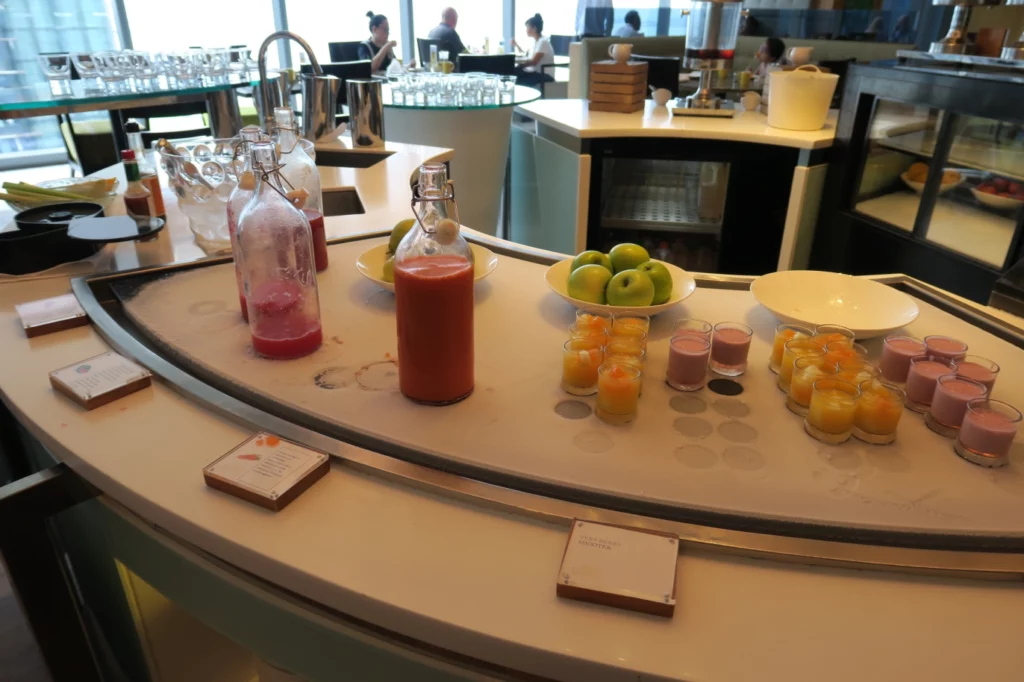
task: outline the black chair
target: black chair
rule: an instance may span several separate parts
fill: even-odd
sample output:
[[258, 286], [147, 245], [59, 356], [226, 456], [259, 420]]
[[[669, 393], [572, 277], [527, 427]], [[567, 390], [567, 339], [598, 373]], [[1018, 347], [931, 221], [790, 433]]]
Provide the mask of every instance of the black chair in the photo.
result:
[[515, 55], [478, 55], [460, 54], [457, 58], [457, 71], [461, 73], [479, 72], [497, 75], [515, 75]]
[[345, 42], [332, 42], [328, 43], [330, 61], [334, 63], [359, 61], [359, 53], [359, 47], [362, 43], [359, 41], [347, 41]]
[[[339, 112], [342, 105], [347, 104], [347, 88], [346, 81], [352, 79], [362, 80], [372, 78], [372, 62], [368, 60], [336, 63], [324, 63], [320, 65], [325, 75], [335, 76], [341, 80], [338, 96], [338, 104]], [[303, 64], [300, 68], [301, 73], [310, 75], [313, 71], [311, 64]]]
[[[432, 45], [437, 46], [438, 51], [442, 50], [442, 41], [431, 39], [417, 38], [417, 49], [419, 57], [419, 61], [420, 65], [425, 67], [430, 64], [430, 48]], [[451, 60], [454, 55], [449, 55], [449, 61]]]
[[857, 59], [851, 58], [842, 60], [823, 60], [818, 63], [821, 68], [839, 76], [839, 78], [832, 102], [831, 107], [837, 107], [841, 100], [845, 79], [850, 65], [855, 63]]
[[679, 80], [681, 61], [680, 57], [648, 56], [633, 54], [632, 59], [638, 61], [645, 61], [648, 65], [648, 87], [669, 89], [673, 97], [679, 97]]
[[549, 38], [555, 56], [568, 56], [569, 52], [569, 46], [575, 36], [561, 35], [551, 35]]

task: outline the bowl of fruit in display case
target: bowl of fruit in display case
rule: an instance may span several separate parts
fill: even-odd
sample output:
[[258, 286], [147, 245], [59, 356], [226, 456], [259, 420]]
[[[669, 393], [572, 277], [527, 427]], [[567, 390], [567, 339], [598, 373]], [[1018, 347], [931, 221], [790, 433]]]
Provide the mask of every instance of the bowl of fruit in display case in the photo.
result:
[[[390, 292], [394, 293], [394, 281], [393, 258], [396, 249], [404, 236], [415, 224], [415, 219], [408, 219], [399, 222], [393, 229], [388, 243], [373, 247], [364, 252], [357, 258], [356, 265], [358, 272], [367, 279]], [[490, 250], [477, 244], [469, 243], [474, 261], [474, 280], [479, 281], [487, 277], [497, 266], [499, 257]]]
[[682, 302], [694, 292], [697, 284], [691, 275], [675, 265], [651, 259], [647, 251], [640, 245], [626, 243], [616, 245], [606, 254], [599, 251], [584, 251], [575, 257], [561, 261], [549, 267], [545, 276], [549, 287], [560, 297], [579, 308], [615, 313], [659, 314]]
[[[929, 165], [918, 161], [900, 176], [904, 183], [918, 194], [923, 193], [929, 170]], [[943, 170], [938, 193], [943, 194], [964, 183], [964, 176], [956, 170], [947, 168]]]
[[1024, 183], [999, 177], [991, 177], [984, 180], [975, 187], [970, 190], [978, 202], [989, 207], [1002, 210], [1013, 210], [1019, 208], [1024, 202]]

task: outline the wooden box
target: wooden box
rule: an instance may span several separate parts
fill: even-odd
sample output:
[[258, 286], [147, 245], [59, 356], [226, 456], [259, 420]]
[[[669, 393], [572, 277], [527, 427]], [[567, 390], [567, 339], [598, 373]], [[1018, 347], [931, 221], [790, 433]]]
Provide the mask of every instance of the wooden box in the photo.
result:
[[643, 110], [646, 97], [648, 66], [646, 62], [633, 62], [621, 63], [608, 60], [595, 62], [591, 65], [589, 93], [589, 109], [595, 111], [605, 111], [627, 113]]

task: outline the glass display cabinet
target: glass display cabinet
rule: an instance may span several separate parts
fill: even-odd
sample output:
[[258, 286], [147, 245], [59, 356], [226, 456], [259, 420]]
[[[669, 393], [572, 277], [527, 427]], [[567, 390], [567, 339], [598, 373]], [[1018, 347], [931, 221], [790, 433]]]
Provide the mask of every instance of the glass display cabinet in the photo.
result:
[[1019, 260], [1024, 201], [1024, 85], [1023, 75], [945, 72], [929, 68], [858, 66], [851, 69], [844, 91], [833, 162], [828, 172], [823, 207], [812, 253], [811, 266], [858, 274], [904, 272], [976, 301], [987, 302], [997, 279]]

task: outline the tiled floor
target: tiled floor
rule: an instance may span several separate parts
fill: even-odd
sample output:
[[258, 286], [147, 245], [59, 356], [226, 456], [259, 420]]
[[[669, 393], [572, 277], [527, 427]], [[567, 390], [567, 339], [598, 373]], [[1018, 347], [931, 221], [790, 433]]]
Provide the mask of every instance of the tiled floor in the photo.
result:
[[51, 678], [47, 672], [39, 651], [24, 619], [19, 605], [6, 576], [2, 562], [0, 562], [0, 682], [50, 682]]

